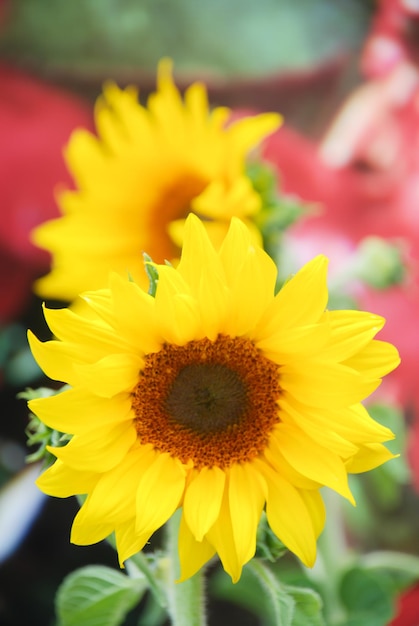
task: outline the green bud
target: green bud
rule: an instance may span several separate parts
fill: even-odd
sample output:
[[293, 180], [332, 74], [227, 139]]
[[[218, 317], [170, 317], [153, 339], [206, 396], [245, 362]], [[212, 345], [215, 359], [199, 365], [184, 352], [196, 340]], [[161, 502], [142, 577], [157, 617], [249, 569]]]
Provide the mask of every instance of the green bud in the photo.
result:
[[373, 236], [363, 239], [358, 248], [354, 271], [355, 275], [365, 283], [370, 286], [376, 289], [384, 289], [402, 283], [406, 275], [406, 268], [403, 258], [403, 250], [400, 244], [388, 242], [380, 237]]

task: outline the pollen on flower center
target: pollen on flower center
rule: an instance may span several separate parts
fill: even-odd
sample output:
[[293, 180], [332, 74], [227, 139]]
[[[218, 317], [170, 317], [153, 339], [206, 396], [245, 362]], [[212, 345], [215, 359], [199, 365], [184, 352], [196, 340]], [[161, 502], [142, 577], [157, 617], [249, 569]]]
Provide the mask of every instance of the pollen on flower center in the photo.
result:
[[280, 393], [278, 366], [263, 355], [249, 339], [219, 335], [214, 342], [206, 338], [189, 342], [183, 346], [165, 344], [159, 352], [145, 356], [145, 365], [132, 395], [132, 404], [135, 415], [135, 424], [139, 440], [144, 444], [151, 444], [160, 451], [169, 453], [186, 463], [190, 461], [197, 467], [210, 466], [226, 467], [236, 462], [246, 462], [260, 454], [267, 445], [270, 432], [279, 419], [277, 403]]

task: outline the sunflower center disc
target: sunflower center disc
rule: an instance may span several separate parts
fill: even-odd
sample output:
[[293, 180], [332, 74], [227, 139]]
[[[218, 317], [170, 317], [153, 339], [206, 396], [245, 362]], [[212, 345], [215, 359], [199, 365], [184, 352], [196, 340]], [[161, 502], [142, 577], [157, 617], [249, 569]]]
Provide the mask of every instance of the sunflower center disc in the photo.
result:
[[165, 407], [168, 413], [176, 422], [200, 433], [219, 432], [230, 426], [239, 422], [247, 407], [247, 393], [245, 384], [235, 371], [224, 365], [213, 363], [199, 363], [185, 366], [179, 373], [172, 385], [166, 398]]
[[227, 467], [233, 463], [249, 461], [259, 455], [267, 446], [272, 429], [279, 420], [278, 401], [280, 394], [279, 367], [262, 354], [250, 339], [220, 335], [213, 341], [206, 338], [192, 341], [182, 346], [164, 344], [158, 352], [145, 355], [145, 363], [131, 397], [138, 440], [142, 444], [150, 444], [161, 452], [166, 452], [186, 463], [192, 462], [195, 467]]

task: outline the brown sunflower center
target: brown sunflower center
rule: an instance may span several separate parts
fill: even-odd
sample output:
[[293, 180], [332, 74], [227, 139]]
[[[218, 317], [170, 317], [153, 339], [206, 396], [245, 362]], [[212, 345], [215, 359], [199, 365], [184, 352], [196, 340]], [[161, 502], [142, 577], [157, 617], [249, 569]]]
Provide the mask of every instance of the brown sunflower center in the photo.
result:
[[222, 431], [239, 422], [247, 407], [247, 390], [243, 381], [235, 371], [224, 365], [216, 363], [193, 363], [180, 370], [169, 390], [165, 403], [166, 412], [178, 423], [197, 432], [206, 433]]
[[260, 454], [266, 446], [271, 430], [279, 418], [277, 403], [280, 393], [278, 366], [263, 355], [249, 339], [219, 335], [214, 342], [206, 338], [190, 342], [184, 346], [164, 345], [160, 351], [146, 356], [145, 365], [132, 395], [132, 403], [138, 437], [143, 444], [149, 443], [161, 451], [169, 453], [185, 462], [192, 461], [196, 467], [211, 466], [227, 467], [235, 462], [246, 462]]

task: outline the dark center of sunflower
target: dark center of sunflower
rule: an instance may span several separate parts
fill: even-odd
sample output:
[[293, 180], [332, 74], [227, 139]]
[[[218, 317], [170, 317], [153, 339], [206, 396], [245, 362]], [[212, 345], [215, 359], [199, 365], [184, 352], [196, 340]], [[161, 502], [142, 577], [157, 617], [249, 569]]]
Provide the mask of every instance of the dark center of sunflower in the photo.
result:
[[185, 463], [192, 461], [195, 467], [227, 467], [233, 463], [249, 461], [260, 454], [266, 447], [273, 427], [279, 420], [277, 403], [280, 393], [278, 366], [263, 355], [249, 339], [219, 335], [214, 342], [206, 338], [190, 342], [183, 346], [164, 344], [160, 351], [145, 356], [145, 363], [136, 386], [132, 393], [132, 404], [137, 435], [141, 444], [150, 444], [160, 451], [165, 452], [180, 459]]
[[206, 433], [221, 431], [232, 425], [237, 424], [247, 408], [247, 393], [246, 386], [237, 372], [224, 365], [216, 363], [193, 363], [180, 370], [169, 390], [165, 403], [165, 407], [169, 415], [178, 423], [197, 432]]

